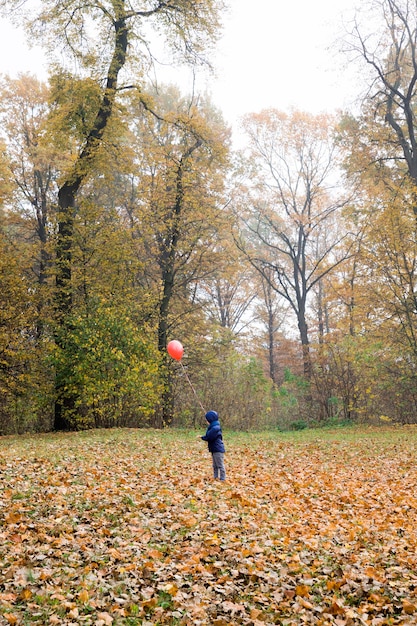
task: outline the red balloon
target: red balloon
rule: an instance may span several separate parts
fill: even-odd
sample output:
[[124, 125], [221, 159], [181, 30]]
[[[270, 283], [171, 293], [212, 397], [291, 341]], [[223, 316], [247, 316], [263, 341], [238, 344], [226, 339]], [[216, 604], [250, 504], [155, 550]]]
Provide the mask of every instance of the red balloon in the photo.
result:
[[167, 350], [170, 356], [176, 360], [180, 361], [183, 355], [184, 350], [182, 344], [177, 340], [172, 340], [168, 343], [167, 348]]

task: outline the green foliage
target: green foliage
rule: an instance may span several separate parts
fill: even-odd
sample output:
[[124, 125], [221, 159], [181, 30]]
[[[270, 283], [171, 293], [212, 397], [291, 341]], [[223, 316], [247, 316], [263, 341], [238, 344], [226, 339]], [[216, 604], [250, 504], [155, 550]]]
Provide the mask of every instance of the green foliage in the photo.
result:
[[80, 429], [100, 426], [131, 425], [138, 426], [147, 424], [157, 403], [161, 390], [158, 380], [158, 354], [154, 347], [151, 330], [144, 327], [138, 328], [127, 311], [100, 301], [88, 315], [75, 315], [71, 317], [66, 334], [59, 343], [64, 348], [56, 349], [55, 360], [58, 381], [63, 385], [67, 396], [78, 395], [74, 414], [70, 417], [73, 428]]
[[304, 390], [308, 388], [309, 382], [304, 378], [294, 373], [287, 367], [284, 370], [284, 385], [293, 385], [300, 390]]
[[305, 429], [308, 428], [308, 424], [303, 420], [296, 420], [290, 423], [290, 430], [300, 431]]

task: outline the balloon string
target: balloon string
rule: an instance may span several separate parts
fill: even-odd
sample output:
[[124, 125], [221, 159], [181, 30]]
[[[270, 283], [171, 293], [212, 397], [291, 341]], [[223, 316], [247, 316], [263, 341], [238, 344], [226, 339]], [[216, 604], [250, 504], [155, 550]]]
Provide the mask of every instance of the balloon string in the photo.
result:
[[204, 407], [199, 399], [195, 390], [189, 378], [182, 362], [181, 360], [180, 363], [180, 364], [183, 370], [183, 372], [199, 404], [204, 413], [206, 412]]

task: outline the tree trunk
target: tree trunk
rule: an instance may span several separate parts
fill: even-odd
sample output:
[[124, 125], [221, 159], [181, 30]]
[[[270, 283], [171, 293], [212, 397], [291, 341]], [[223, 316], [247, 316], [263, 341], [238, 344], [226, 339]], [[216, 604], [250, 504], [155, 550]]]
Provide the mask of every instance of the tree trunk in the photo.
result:
[[[72, 311], [72, 252], [76, 198], [78, 191], [85, 180], [91, 175], [94, 158], [112, 113], [117, 90], [118, 75], [125, 63], [128, 40], [128, 29], [123, 15], [114, 23], [115, 31], [115, 45], [112, 59], [109, 66], [104, 94], [92, 127], [86, 139], [84, 147], [75, 164], [71, 174], [61, 187], [58, 194], [59, 215], [56, 254], [57, 259], [55, 308], [57, 331], [55, 336], [59, 350], [65, 351], [67, 337], [70, 330], [70, 319]], [[74, 427], [73, 415], [77, 399], [77, 394], [66, 394], [66, 372], [62, 372], [56, 377], [55, 388], [55, 407], [54, 430], [68, 430]]]
[[275, 334], [274, 330], [275, 322], [274, 315], [271, 309], [269, 309], [268, 316], [268, 335], [269, 367], [269, 371], [271, 380], [276, 384], [277, 381], [276, 378], [275, 349]]
[[298, 315], [298, 325], [302, 347], [303, 361], [303, 368], [304, 376], [309, 383], [312, 377], [312, 367], [310, 351], [309, 347], [308, 328], [305, 318], [305, 313], [301, 310], [299, 310]]

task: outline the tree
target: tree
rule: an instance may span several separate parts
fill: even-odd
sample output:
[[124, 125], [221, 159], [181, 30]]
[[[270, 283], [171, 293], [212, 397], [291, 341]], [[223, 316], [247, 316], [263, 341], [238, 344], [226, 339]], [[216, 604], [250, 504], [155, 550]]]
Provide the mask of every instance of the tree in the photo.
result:
[[203, 305], [207, 315], [212, 322], [229, 331], [236, 337], [246, 334], [253, 318], [253, 306], [256, 296], [256, 291], [254, 287], [254, 281], [251, 269], [237, 249], [231, 237], [228, 239], [228, 230], [222, 233], [222, 240], [216, 243], [216, 256], [218, 260], [214, 271], [199, 282], [198, 296]]
[[[361, 195], [352, 214], [353, 221], [364, 224], [360, 258], [362, 279], [359, 288], [367, 293], [367, 316], [356, 315], [368, 335], [368, 345], [378, 345], [378, 374], [373, 383], [374, 388], [379, 388], [376, 396], [385, 402], [384, 414], [403, 415], [403, 407], [414, 405], [416, 350], [415, 334], [416, 316], [415, 292], [416, 288], [417, 144], [415, 116], [417, 92], [417, 18], [414, 2], [407, 0], [372, 0], [359, 11], [350, 33], [346, 38], [347, 49], [367, 71], [368, 89], [357, 117], [345, 116], [341, 128], [342, 145], [345, 150], [345, 164], [349, 180], [360, 187]], [[393, 389], [388, 404], [386, 389]]]
[[[366, 12], [361, 19], [361, 12], [355, 21], [350, 35], [346, 37], [347, 50], [362, 60], [369, 71], [370, 84], [366, 99], [368, 111], [372, 115], [374, 127], [372, 146], [375, 161], [386, 171], [390, 164], [396, 164], [396, 190], [401, 179], [408, 178], [406, 193], [411, 195], [409, 204], [417, 218], [417, 127], [416, 122], [417, 84], [417, 14], [415, 4], [412, 0], [373, 0], [364, 7]], [[381, 25], [375, 32], [375, 24]]]
[[[135, 3], [122, 0], [111, 0], [92, 4], [83, 0], [62, 0], [50, 2], [42, 1], [34, 19], [29, 18], [28, 3], [17, 0], [1, 0], [0, 7], [6, 15], [12, 14], [26, 25], [32, 35], [40, 37], [41, 41], [55, 52], [61, 45], [79, 65], [82, 74], [90, 76], [100, 87], [98, 103], [91, 121], [85, 128], [79, 151], [73, 163], [61, 180], [58, 192], [58, 229], [56, 247], [56, 318], [60, 331], [57, 335], [58, 342], [66, 334], [65, 327], [72, 310], [72, 256], [76, 199], [80, 188], [92, 176], [99, 153], [105, 149], [105, 134], [113, 114], [118, 94], [121, 88], [120, 75], [127, 65], [129, 58], [139, 60], [134, 50], [134, 45], [144, 54], [148, 49], [147, 32], [148, 24], [164, 33], [167, 41], [177, 53], [182, 52], [187, 61], [200, 62], [207, 43], [214, 40], [219, 28], [219, 14], [222, 4], [219, 0], [208, 0], [196, 2], [189, 0], [146, 2], [139, 7]], [[63, 380], [56, 388], [57, 399], [55, 417], [55, 428], [60, 429], [69, 428], [69, 423], [66, 414], [71, 415], [75, 411], [76, 398], [67, 394]]]
[[[264, 335], [265, 339], [263, 343], [266, 347], [268, 358], [268, 375], [276, 386], [283, 377], [283, 368], [279, 362], [279, 346], [288, 311], [288, 304], [277, 292], [272, 286], [273, 282], [272, 269], [264, 268], [263, 272], [259, 276], [261, 291], [257, 298], [257, 303], [256, 310], [258, 324], [260, 323], [265, 330]], [[268, 278], [265, 278], [265, 273], [269, 274]]]
[[[155, 295], [157, 310], [157, 342], [160, 353], [165, 356], [169, 335], [188, 326], [198, 304], [197, 294], [199, 281], [213, 273], [219, 265], [213, 245], [221, 238], [219, 233], [225, 221], [223, 206], [223, 169], [227, 164], [229, 131], [218, 113], [207, 100], [196, 104], [180, 96], [177, 89], [171, 87], [152, 96], [160, 114], [156, 116], [137, 107], [131, 118], [132, 145], [136, 148], [136, 171], [133, 179], [125, 179], [127, 192], [124, 209], [139, 256], [144, 264], [143, 279]], [[162, 405], [162, 421], [167, 424], [172, 418], [172, 398], [170, 380], [167, 374], [165, 399]]]
[[243, 221], [241, 245], [252, 264], [281, 296], [288, 302], [296, 316], [303, 353], [304, 374], [307, 380], [311, 379], [310, 340], [308, 329], [308, 299], [314, 287], [346, 258], [346, 251], [342, 252], [340, 246], [345, 236], [335, 228], [335, 217], [346, 202], [344, 194], [334, 192], [336, 177], [336, 146], [332, 120], [326, 115], [314, 116], [296, 111], [286, 114], [272, 109], [245, 117], [244, 127], [249, 137], [251, 159], [258, 167], [247, 201], [247, 209], [237, 208], [238, 217]]
[[4, 175], [11, 187], [6, 203], [8, 210], [14, 214], [19, 223], [20, 237], [26, 242], [31, 261], [31, 270], [37, 278], [37, 285], [32, 284], [37, 296], [38, 319], [36, 323], [39, 337], [45, 324], [45, 316], [44, 308], [51, 296], [49, 289], [51, 282], [51, 236], [56, 217], [56, 204], [57, 180], [65, 162], [66, 155], [54, 145], [48, 126], [50, 111], [48, 86], [30, 75], [22, 75], [16, 79], [4, 78], [1, 83], [0, 110], [1, 129], [5, 144], [5, 155], [7, 155], [7, 170]]
[[38, 429], [46, 430], [50, 429], [52, 378], [46, 361], [50, 354], [50, 346], [47, 336], [40, 338], [37, 333], [36, 292], [33, 288], [32, 276], [26, 264], [26, 256], [18, 242], [13, 236], [15, 227], [13, 217], [9, 218], [7, 212], [0, 209], [0, 403], [0, 434], [7, 434], [17, 432], [26, 432]]

